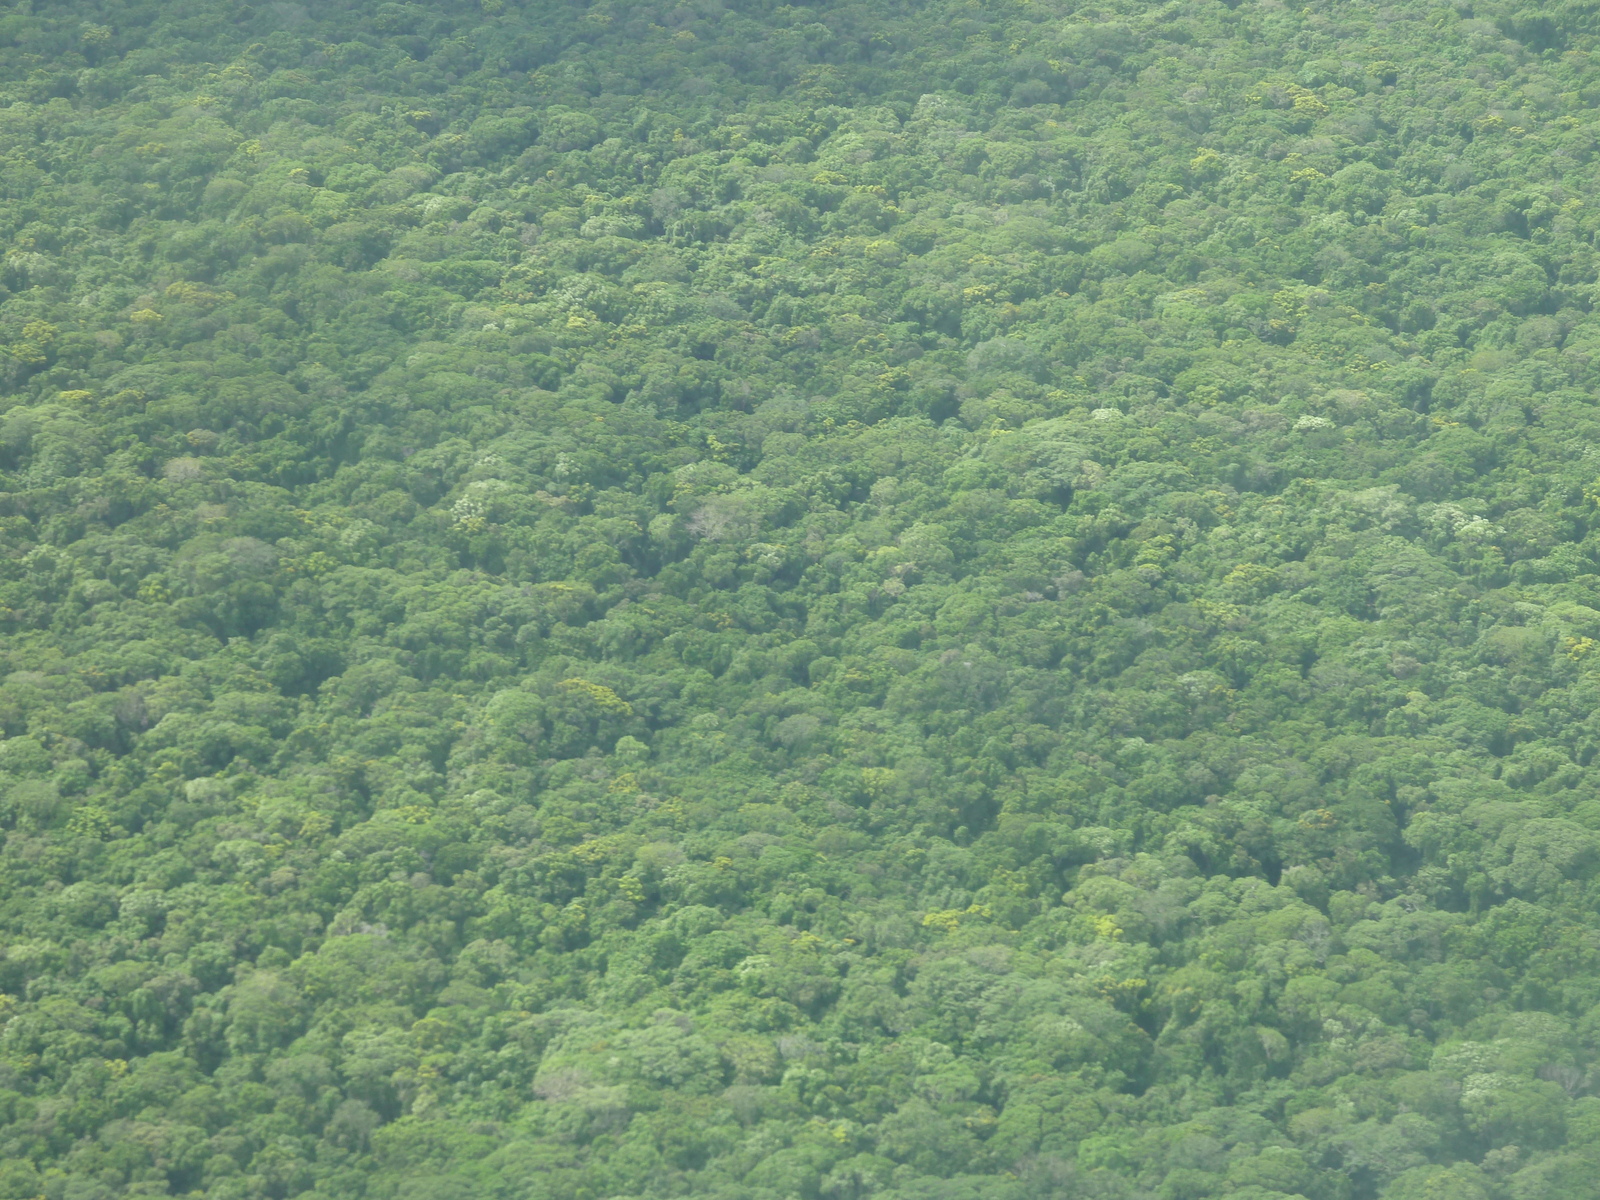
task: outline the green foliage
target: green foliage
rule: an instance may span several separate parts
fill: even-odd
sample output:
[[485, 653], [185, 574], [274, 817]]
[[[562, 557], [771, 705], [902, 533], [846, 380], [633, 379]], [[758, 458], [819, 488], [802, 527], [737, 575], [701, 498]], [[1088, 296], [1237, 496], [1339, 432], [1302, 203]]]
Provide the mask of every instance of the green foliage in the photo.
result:
[[0, 17], [0, 1198], [819, 1200], [1540, 1200], [1593, 1195], [1599, 1162], [1600, 576], [1596, 161], [1600, 28], [1590, 7], [1029, 2], [595, 4], [59, 0]]

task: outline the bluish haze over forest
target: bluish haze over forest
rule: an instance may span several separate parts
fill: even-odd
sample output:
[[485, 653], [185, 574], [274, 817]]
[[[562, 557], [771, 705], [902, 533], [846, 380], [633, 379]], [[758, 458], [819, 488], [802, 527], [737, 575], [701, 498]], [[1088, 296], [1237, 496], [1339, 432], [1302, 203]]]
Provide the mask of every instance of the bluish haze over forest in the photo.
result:
[[933, 0], [436, 3], [22, 0], [0, 18], [0, 1200], [870, 1200], [1566, 1200], [1600, 1195], [1600, 253], [1600, 8], [1581, 2]]

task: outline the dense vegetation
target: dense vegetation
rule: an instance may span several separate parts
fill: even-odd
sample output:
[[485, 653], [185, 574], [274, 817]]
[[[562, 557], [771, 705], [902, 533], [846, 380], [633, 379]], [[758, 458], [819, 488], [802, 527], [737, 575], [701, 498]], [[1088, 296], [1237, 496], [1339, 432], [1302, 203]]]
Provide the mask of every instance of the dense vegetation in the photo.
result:
[[397, 1200], [1067, 1200], [1561, 1200], [1600, 1188], [1600, 313], [1600, 17], [1592, 7], [1258, 0], [817, 0], [294, 2], [21, 0], [0, 16], [0, 825], [0, 1200], [167, 1196]]

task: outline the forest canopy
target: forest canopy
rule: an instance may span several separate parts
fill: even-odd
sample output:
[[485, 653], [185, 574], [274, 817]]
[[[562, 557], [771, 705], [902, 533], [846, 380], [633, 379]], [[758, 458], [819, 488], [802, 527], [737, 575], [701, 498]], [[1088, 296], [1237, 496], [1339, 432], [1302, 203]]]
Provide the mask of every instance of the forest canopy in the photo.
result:
[[1557, 1200], [1595, 1196], [1600, 1175], [1600, 602], [1600, 12], [1588, 3], [1137, 0], [476, 0], [20, 0], [0, 18], [0, 1200], [667, 1200]]

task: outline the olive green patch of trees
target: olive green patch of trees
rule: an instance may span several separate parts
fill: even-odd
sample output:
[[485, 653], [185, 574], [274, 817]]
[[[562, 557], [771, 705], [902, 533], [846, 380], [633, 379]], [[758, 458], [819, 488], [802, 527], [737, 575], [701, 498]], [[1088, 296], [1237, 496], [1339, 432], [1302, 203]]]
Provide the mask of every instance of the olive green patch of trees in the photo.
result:
[[1539, 1200], [1589, 1195], [1600, 1159], [1600, 716], [1600, 320], [1595, 317], [1600, 25], [1583, 5], [963, 3], [412, 4], [65, 1], [10, 6], [0, 26], [0, 1200], [212, 1199], [1225, 1200]]

